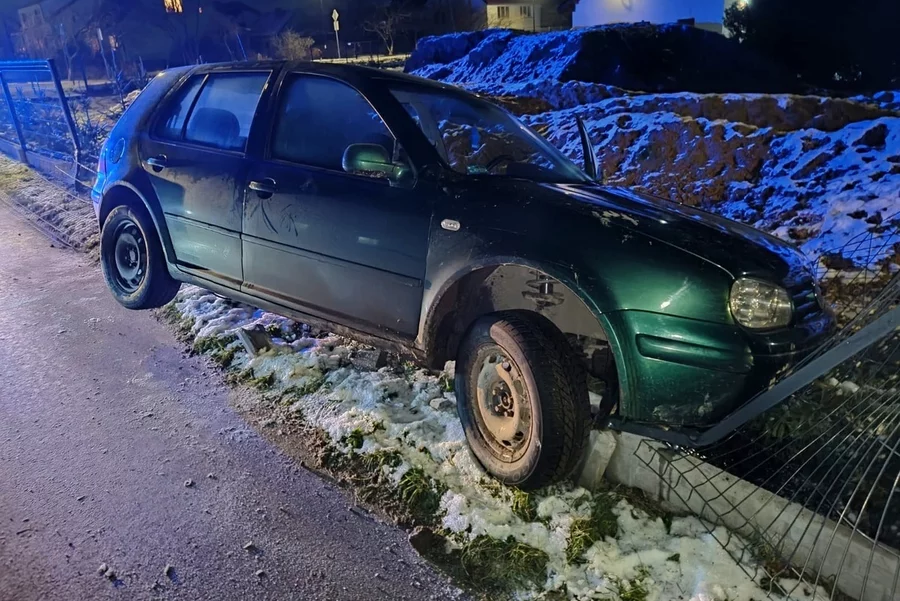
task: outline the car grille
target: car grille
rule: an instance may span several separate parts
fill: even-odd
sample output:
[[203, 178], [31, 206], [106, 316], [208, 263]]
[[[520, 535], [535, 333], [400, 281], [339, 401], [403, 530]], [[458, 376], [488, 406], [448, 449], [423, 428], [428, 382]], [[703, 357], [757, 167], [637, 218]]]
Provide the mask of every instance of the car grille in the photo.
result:
[[802, 323], [818, 315], [822, 312], [821, 296], [820, 293], [812, 280], [807, 280], [788, 289], [794, 303], [794, 314], [797, 323]]

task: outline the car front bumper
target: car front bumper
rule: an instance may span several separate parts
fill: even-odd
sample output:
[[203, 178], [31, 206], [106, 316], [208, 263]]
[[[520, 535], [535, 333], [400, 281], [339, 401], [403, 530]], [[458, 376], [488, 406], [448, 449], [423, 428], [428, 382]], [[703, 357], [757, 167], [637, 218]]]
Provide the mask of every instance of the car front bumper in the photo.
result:
[[793, 365], [822, 343], [832, 331], [832, 318], [824, 313], [795, 326], [773, 333], [749, 333], [740, 327], [639, 311], [620, 311], [605, 315], [612, 329], [620, 379], [620, 413], [623, 418], [669, 426], [710, 426], [755, 394], [774, 383]]

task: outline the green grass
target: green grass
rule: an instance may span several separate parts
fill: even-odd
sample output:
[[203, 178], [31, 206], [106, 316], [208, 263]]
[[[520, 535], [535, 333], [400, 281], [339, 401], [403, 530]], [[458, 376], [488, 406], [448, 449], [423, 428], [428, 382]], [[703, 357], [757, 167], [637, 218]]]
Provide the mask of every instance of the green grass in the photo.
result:
[[399, 498], [406, 506], [413, 517], [422, 522], [430, 524], [434, 522], [440, 507], [440, 500], [446, 489], [444, 485], [427, 475], [422, 468], [412, 468], [405, 473], [399, 482], [398, 489]]
[[383, 467], [396, 468], [402, 463], [402, 455], [397, 451], [383, 449], [364, 455], [362, 459], [364, 465], [367, 471], [372, 472], [381, 472]]
[[245, 370], [250, 372], [250, 377], [244, 381], [249, 385], [260, 390], [269, 390], [274, 387], [276, 380], [276, 376], [275, 372], [271, 372], [263, 376], [254, 376], [251, 368], [250, 370]]
[[549, 558], [545, 552], [523, 543], [516, 541], [511, 537], [505, 540], [500, 540], [484, 535], [480, 535], [464, 545], [461, 551], [460, 560], [463, 569], [470, 580], [477, 585], [504, 590], [513, 590], [521, 586], [542, 585], [546, 579], [546, 568]]
[[608, 537], [615, 538], [618, 532], [618, 526], [617, 517], [613, 510], [618, 500], [611, 494], [601, 493], [594, 498], [590, 516], [575, 519], [572, 523], [566, 551], [567, 562], [578, 563], [583, 561], [583, 554], [596, 542]]
[[296, 394], [300, 396], [304, 396], [315, 393], [322, 388], [325, 383], [325, 377], [321, 372], [316, 372], [310, 374], [304, 382], [304, 383], [296, 388]]
[[194, 321], [191, 317], [183, 316], [173, 301], [160, 310], [158, 314], [161, 319], [174, 327], [176, 336], [180, 341], [188, 340], [192, 337], [192, 333]]
[[232, 364], [238, 348], [228, 348], [237, 340], [236, 336], [229, 335], [218, 337], [212, 336], [199, 338], [195, 340], [191, 350], [195, 353], [209, 355], [211, 359], [224, 368], [228, 368]]
[[237, 385], [250, 382], [254, 380], [254, 372], [252, 368], [248, 368], [243, 370], [229, 372], [226, 377], [226, 382], [232, 385]]
[[614, 586], [616, 587], [619, 601], [646, 601], [649, 595], [649, 591], [646, 581], [649, 577], [649, 571], [644, 566], [638, 569], [638, 575], [634, 578], [627, 580], [614, 580]]
[[352, 449], [357, 450], [363, 447], [364, 435], [361, 429], [356, 428], [348, 435], [344, 437], [343, 442]]
[[450, 377], [446, 372], [442, 372], [439, 377], [439, 383], [443, 392], [455, 392], [455, 383], [454, 378]]
[[274, 337], [282, 338], [283, 334], [281, 326], [273, 323], [266, 327], [265, 330], [269, 336]]
[[532, 495], [515, 487], [512, 491], [512, 510], [515, 515], [524, 521], [529, 522], [534, 521], [537, 517], [537, 504]]

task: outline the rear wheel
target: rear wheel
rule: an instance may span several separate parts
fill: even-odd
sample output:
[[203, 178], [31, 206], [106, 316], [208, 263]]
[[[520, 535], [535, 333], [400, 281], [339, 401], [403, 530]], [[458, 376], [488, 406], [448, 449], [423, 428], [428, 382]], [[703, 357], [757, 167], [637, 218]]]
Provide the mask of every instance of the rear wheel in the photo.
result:
[[121, 205], [112, 210], [104, 223], [101, 236], [101, 266], [107, 285], [118, 302], [127, 308], [137, 310], [161, 307], [171, 301], [181, 285], [169, 275], [164, 254], [153, 223], [144, 209]]
[[484, 468], [500, 481], [526, 489], [535, 489], [568, 477], [579, 463], [585, 448], [590, 427], [590, 406], [584, 369], [578, 362], [563, 334], [544, 316], [524, 311], [511, 311], [484, 316], [471, 327], [459, 349], [456, 370], [456, 386], [459, 414], [471, 449]]

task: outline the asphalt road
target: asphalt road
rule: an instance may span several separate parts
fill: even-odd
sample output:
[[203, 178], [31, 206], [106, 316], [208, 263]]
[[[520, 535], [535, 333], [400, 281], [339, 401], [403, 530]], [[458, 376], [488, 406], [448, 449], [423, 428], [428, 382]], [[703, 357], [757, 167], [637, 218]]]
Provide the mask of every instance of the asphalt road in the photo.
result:
[[[81, 255], [57, 248], [0, 203], [0, 601], [131, 599], [247, 600], [252, 599], [451, 599], [459, 594], [412, 550], [403, 531], [357, 511], [344, 491], [292, 463], [262, 439], [229, 406], [229, 390], [202, 360], [186, 357], [168, 330], [148, 313], [130, 313], [116, 304], [104, 287], [98, 268]], [[114, 581], [97, 573], [102, 563], [116, 572]]]

